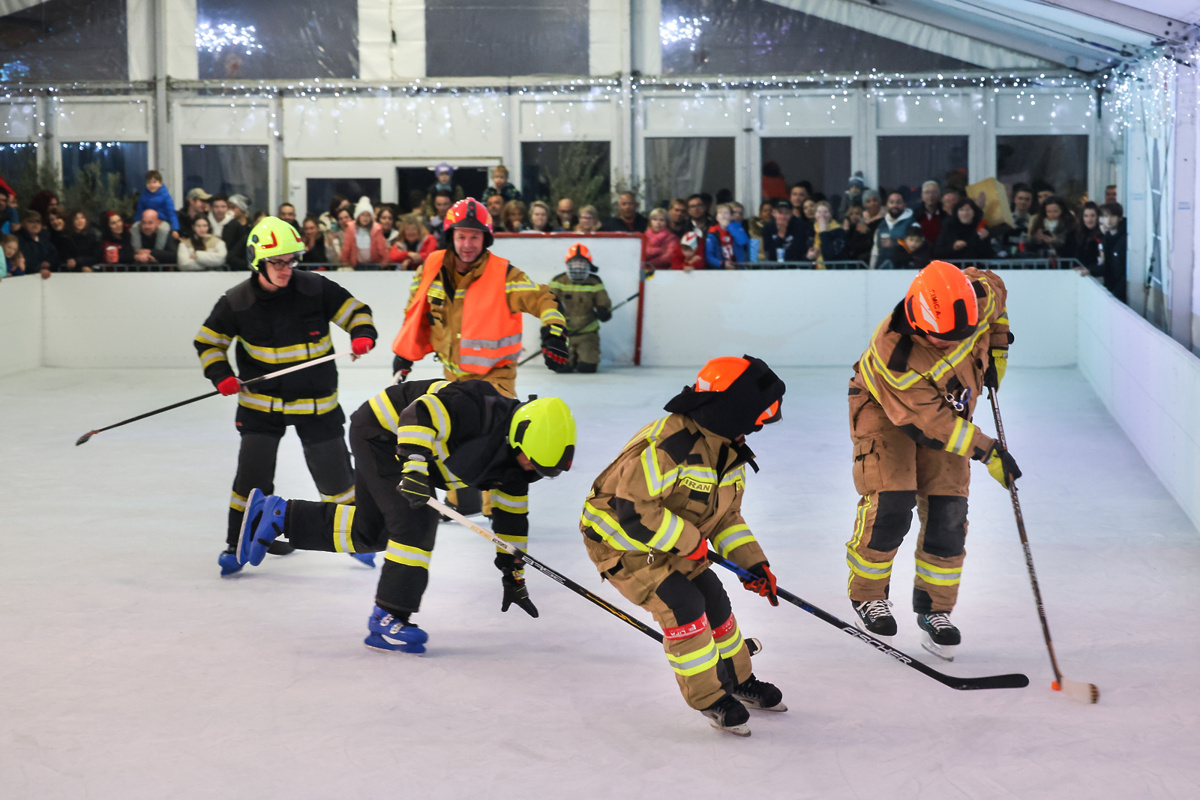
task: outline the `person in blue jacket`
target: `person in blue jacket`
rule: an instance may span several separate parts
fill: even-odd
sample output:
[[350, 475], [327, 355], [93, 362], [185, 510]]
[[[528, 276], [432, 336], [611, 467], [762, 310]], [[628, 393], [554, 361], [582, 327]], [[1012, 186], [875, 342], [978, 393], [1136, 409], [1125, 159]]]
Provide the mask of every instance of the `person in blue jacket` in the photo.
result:
[[173, 199], [163, 182], [162, 174], [156, 170], [151, 170], [146, 173], [146, 187], [139, 197], [136, 207], [134, 219], [141, 219], [142, 213], [147, 209], [154, 209], [158, 214], [160, 219], [169, 223], [172, 231], [177, 234], [179, 230], [179, 224]]
[[749, 238], [740, 223], [733, 219], [733, 210], [731, 204], [722, 204], [716, 208], [716, 223], [708, 229], [705, 251], [706, 267], [714, 269], [737, 269], [739, 264], [747, 261]]

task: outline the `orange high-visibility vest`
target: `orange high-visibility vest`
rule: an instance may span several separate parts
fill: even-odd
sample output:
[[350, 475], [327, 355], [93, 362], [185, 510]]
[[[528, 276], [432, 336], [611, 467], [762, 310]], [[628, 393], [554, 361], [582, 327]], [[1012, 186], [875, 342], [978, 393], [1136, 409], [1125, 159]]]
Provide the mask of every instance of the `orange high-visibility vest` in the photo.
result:
[[[519, 313], [513, 313], [507, 305], [506, 280], [509, 264], [507, 260], [489, 253], [482, 274], [467, 288], [464, 299], [461, 336], [459, 343], [459, 367], [464, 371], [482, 375], [505, 363], [514, 363], [521, 349], [522, 320]], [[420, 283], [406, 312], [404, 323], [393, 343], [393, 353], [412, 361], [418, 361], [431, 351], [429, 306], [427, 293], [434, 279], [441, 271], [445, 250], [432, 253], [425, 263]]]

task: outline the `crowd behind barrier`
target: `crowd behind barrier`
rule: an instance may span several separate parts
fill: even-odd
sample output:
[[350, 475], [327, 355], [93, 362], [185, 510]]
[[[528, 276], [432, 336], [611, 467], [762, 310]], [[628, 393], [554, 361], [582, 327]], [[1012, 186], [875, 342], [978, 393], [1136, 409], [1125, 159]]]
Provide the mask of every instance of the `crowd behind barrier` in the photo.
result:
[[[1105, 202], [1068, 201], [1042, 180], [1008, 187], [993, 180], [965, 187], [965, 177], [953, 174], [944, 186], [930, 179], [920, 187], [869, 190], [860, 172], [851, 177], [842, 195], [829, 199], [807, 181], [785, 184], [775, 164], [764, 165], [763, 200], [753, 217], [724, 189], [714, 199], [702, 192], [670, 200], [642, 215], [637, 194], [625, 190], [614, 197], [615, 214], [605, 220], [594, 205], [578, 207], [570, 196], [526, 204], [501, 165], [481, 198], [491, 214], [496, 235], [602, 236], [608, 234], [641, 235], [643, 271], [727, 269], [920, 269], [934, 259], [991, 269], [1074, 269], [1097, 276], [1114, 295], [1125, 301], [1125, 223], [1114, 185], [1105, 188]], [[159, 173], [151, 170], [132, 220], [106, 210], [94, 224], [85, 210], [62, 210], [53, 192], [39, 191], [22, 211], [14, 192], [0, 178], [0, 277], [39, 273], [44, 279], [59, 271], [130, 272], [245, 270], [248, 232], [264, 214], [245, 195], [213, 195], [198, 187], [189, 191], [178, 210]], [[443, 215], [463, 193], [449, 164], [440, 164], [428, 190], [413, 192], [404, 205], [334, 196], [327, 210], [298, 219], [294, 205], [284, 202], [274, 213], [294, 226], [304, 245], [300, 269], [418, 271], [430, 253], [446, 247]]]

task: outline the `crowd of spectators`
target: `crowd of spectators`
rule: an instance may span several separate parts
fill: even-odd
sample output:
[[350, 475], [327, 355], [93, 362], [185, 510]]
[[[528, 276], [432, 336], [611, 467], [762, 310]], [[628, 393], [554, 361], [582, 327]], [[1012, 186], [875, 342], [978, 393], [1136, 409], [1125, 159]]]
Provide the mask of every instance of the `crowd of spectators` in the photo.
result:
[[[1122, 299], [1125, 295], [1125, 223], [1114, 185], [1106, 188], [1105, 203], [1070, 204], [1049, 185], [1017, 183], [1007, 190], [1010, 215], [990, 225], [981, 206], [985, 197], [967, 197], [963, 188], [926, 181], [910, 207], [907, 191], [870, 189], [859, 172], [849, 178], [845, 191], [831, 199], [816, 191], [808, 180], [786, 185], [777, 169], [764, 169], [763, 200], [753, 218], [724, 191], [716, 202], [704, 192], [676, 198], [643, 216], [636, 192], [619, 192], [613, 215], [605, 220], [593, 204], [576, 208], [572, 198], [526, 203], [503, 165], [493, 168], [492, 182], [482, 194], [498, 233], [634, 233], [643, 235], [645, 269], [730, 269], [777, 264], [824, 268], [918, 269], [937, 258], [961, 264], [1002, 259], [1043, 259], [1051, 266], [1071, 266], [1097, 275]], [[8, 275], [111, 269], [119, 265], [187, 271], [245, 269], [247, 232], [262, 215], [244, 195], [210, 194], [201, 188], [190, 189], [178, 209], [158, 171], [151, 170], [131, 221], [110, 210], [93, 221], [84, 210], [63, 210], [52, 192], [39, 192], [21, 214], [13, 190], [0, 180], [0, 241]], [[334, 195], [328, 209], [299, 220], [294, 206], [284, 202], [275, 213], [295, 227], [305, 243], [303, 261], [312, 268], [417, 270], [432, 251], [446, 247], [442, 220], [452, 204], [463, 196], [449, 164], [438, 164], [433, 185], [411, 194], [405, 207]]]

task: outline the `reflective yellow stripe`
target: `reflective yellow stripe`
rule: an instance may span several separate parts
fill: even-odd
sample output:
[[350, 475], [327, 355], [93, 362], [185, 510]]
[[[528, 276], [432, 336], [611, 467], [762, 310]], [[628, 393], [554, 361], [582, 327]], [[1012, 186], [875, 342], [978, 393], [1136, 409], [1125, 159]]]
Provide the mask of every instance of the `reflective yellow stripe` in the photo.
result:
[[673, 550], [685, 527], [682, 519], [667, 509], [662, 508], [663, 518], [654, 535], [648, 543], [651, 548], [660, 550], [665, 552]]
[[592, 530], [598, 535], [611, 547], [618, 550], [648, 552], [651, 548], [639, 541], [628, 536], [617, 522], [608, 514], [592, 505], [590, 500], [585, 502], [582, 518], [582, 523]]
[[543, 325], [556, 324], [562, 325], [565, 329], [566, 324], [565, 317], [556, 309], [551, 309], [546, 311], [541, 315], [540, 320]]
[[387, 560], [400, 564], [428, 570], [432, 552], [408, 546], [389, 540], [385, 554]]
[[540, 290], [541, 286], [526, 276], [522, 279], [513, 281], [506, 281], [505, 286], [506, 292], [517, 291], [536, 291]]
[[667, 652], [667, 657], [673, 670], [678, 674], [684, 676], [691, 676], [715, 667], [719, 660], [720, 656], [714, 641], [710, 640], [706, 646], [695, 652], [677, 656]]
[[333, 541], [336, 552], [347, 553], [356, 553], [351, 534], [356, 507], [351, 505], [338, 505], [336, 509], [333, 527]]
[[853, 573], [865, 579], [874, 580], [885, 580], [889, 578], [892, 567], [893, 561], [889, 560], [885, 562], [875, 562], [867, 561], [854, 550], [847, 548], [847, 563]]
[[651, 498], [656, 497], [663, 492], [676, 481], [679, 473], [678, 469], [673, 469], [663, 473], [659, 467], [655, 442], [651, 441], [649, 445], [643, 452], [641, 458], [642, 468], [645, 478], [648, 493]]
[[433, 394], [427, 393], [419, 397], [416, 401], [424, 405], [430, 413], [436, 439], [443, 442], [447, 440], [451, 431], [451, 424], [449, 414], [441, 400]]
[[232, 491], [231, 496], [230, 507], [236, 511], [245, 513], [248, 496], [244, 496]]
[[232, 340], [232, 337], [218, 332], [203, 325], [195, 338], [198, 341], [214, 345], [222, 349], [227, 349]]
[[360, 326], [367, 325], [373, 326], [373, 319], [371, 315], [364, 312], [357, 314], [351, 319], [349, 324], [346, 329], [348, 332]]
[[511, 495], [494, 489], [490, 491], [492, 505], [494, 509], [499, 509], [512, 514], [528, 514], [529, 508], [528, 495]]
[[740, 546], [752, 543], [756, 541], [746, 524], [736, 524], [718, 533], [712, 540], [714, 547], [722, 557], [729, 558], [733, 550]]
[[368, 402], [381, 426], [393, 432], [398, 434], [399, 426], [398, 414], [386, 391], [371, 398]]
[[332, 351], [332, 343], [328, 333], [316, 342], [299, 344], [280, 347], [267, 347], [249, 344], [243, 339], [239, 340], [242, 347], [249, 355], [257, 361], [270, 364], [280, 364], [307, 361], [324, 355]]
[[723, 637], [714, 639], [721, 658], [728, 659], [734, 657], [739, 650], [744, 646], [744, 641], [740, 631], [740, 627], [735, 623], [733, 630], [728, 634]]
[[349, 505], [353, 505], [355, 501], [355, 489], [352, 485], [348, 490], [336, 495], [331, 495], [321, 494], [321, 501]]
[[[352, 297], [350, 297], [341, 305], [333, 317], [332, 322], [348, 332], [358, 324], [352, 318], [359, 310], [365, 308], [364, 304]], [[358, 316], [364, 316], [367, 320], [367, 324], [371, 324], [371, 320], [370, 315], [365, 313]]]
[[[498, 538], [522, 550], [526, 550], [528, 546], [528, 535], [495, 534]], [[497, 552], [508, 552], [507, 549], [497, 546]]]
[[966, 455], [973, 440], [975, 430], [975, 426], [960, 417], [955, 417], [955, 423], [948, 441], [944, 448], [945, 451], [958, 455]]
[[743, 488], [745, 484], [745, 465], [743, 464], [726, 474], [721, 480], [719, 486], [724, 487], [730, 485], [741, 485]]
[[916, 562], [916, 574], [927, 583], [940, 586], [953, 586], [960, 583], [961, 575], [961, 567], [942, 567], [931, 564], [918, 558]]
[[302, 414], [319, 415], [334, 410], [338, 405], [337, 393], [323, 398], [306, 398], [289, 401], [285, 401], [281, 398], [242, 391], [238, 396], [239, 405], [256, 410], [269, 413]]
[[555, 289], [566, 292], [595, 293], [605, 291], [604, 284], [584, 284], [564, 283], [557, 281], [551, 281], [549, 285], [550, 289]]
[[202, 369], [206, 369], [214, 363], [221, 361], [228, 363], [228, 359], [224, 350], [219, 348], [214, 347], [200, 352], [199, 356], [202, 363]]

